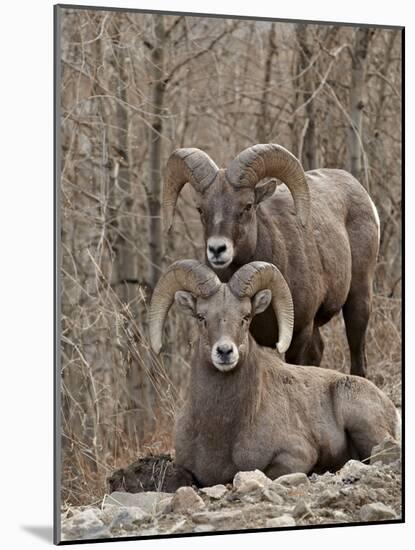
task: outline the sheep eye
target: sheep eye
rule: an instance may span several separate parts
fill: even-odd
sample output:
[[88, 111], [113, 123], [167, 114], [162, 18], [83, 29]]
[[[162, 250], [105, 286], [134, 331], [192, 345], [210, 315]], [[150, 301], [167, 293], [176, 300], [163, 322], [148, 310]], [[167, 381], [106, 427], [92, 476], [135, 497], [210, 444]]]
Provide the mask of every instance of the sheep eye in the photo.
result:
[[200, 216], [200, 219], [203, 224], [205, 223], [205, 218], [202, 208], [198, 207], [197, 206], [197, 210]]
[[249, 321], [250, 319], [250, 315], [248, 314], [249, 315], [245, 315], [242, 320], [242, 325]]
[[253, 205], [250, 203], [248, 203], [243, 209], [241, 213], [240, 212], [240, 217], [242, 217], [245, 213], [250, 212], [251, 209]]

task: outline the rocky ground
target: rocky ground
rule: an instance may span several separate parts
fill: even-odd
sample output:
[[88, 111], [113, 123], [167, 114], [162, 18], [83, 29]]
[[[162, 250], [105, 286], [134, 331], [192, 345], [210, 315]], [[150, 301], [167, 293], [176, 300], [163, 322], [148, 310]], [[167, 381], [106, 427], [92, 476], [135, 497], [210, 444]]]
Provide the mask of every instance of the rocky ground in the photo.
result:
[[232, 484], [197, 489], [191, 486], [181, 487], [175, 493], [147, 491], [135, 493], [115, 491], [105, 497], [99, 506], [70, 507], [62, 513], [62, 540], [74, 540], [134, 536], [148, 536], [162, 534], [195, 533], [263, 528], [273, 528], [341, 523], [394, 520], [401, 518], [401, 471], [400, 448], [391, 441], [386, 441], [373, 451], [369, 465], [351, 459], [339, 472], [307, 476], [301, 473], [289, 474], [272, 481], [259, 471], [237, 473]]

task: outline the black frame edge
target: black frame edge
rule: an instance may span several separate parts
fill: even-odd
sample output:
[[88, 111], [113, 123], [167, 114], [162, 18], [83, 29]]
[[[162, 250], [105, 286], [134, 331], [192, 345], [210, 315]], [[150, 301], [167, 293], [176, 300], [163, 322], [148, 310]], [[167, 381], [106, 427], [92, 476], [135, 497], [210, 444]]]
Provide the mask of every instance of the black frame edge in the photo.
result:
[[53, 121], [54, 126], [53, 155], [53, 172], [54, 176], [53, 187], [53, 228], [54, 234], [53, 257], [54, 274], [53, 281], [54, 303], [54, 343], [53, 378], [54, 396], [53, 427], [54, 431], [53, 444], [53, 476], [54, 480], [53, 497], [53, 543], [57, 545], [61, 542], [60, 516], [61, 500], [61, 440], [60, 436], [61, 426], [60, 408], [61, 410], [60, 389], [60, 284], [59, 266], [60, 244], [60, 223], [59, 216], [60, 194], [60, 138], [60, 86], [61, 66], [60, 43], [60, 23], [61, 9], [59, 5], [53, 5], [53, 12]]
[[227, 19], [252, 20], [285, 23], [302, 23], [324, 25], [333, 25], [359, 27], [366, 27], [386, 29], [401, 29], [406, 28], [402, 25], [372, 24], [366, 23], [333, 21], [311, 20], [307, 20], [291, 18], [280, 18], [261, 16], [226, 14], [211, 14], [203, 12], [191, 12], [163, 10], [159, 10], [140, 8], [100, 6], [81, 5], [71, 4], [56, 4], [62, 9], [76, 9], [104, 11], [110, 11], [151, 14], [172, 15], [181, 15], [191, 17], [203, 17]]
[[239, 530], [206, 532], [198, 533], [184, 533], [166, 534], [143, 536], [136, 536], [92, 539], [83, 539], [67, 541], [61, 541], [59, 545], [85, 544], [111, 542], [166, 539], [196, 537], [205, 537], [221, 535], [250, 534], [254, 534], [271, 532], [290, 531], [300, 531], [314, 529], [326, 529], [344, 527], [367, 527], [383, 525], [398, 524], [404, 523], [403, 519], [399, 519], [383, 520], [367, 522], [357, 522], [298, 526], [274, 528], [240, 529]]
[[405, 327], [406, 323], [405, 306], [405, 294], [406, 290], [405, 271], [405, 196], [406, 179], [405, 164], [406, 155], [405, 132], [406, 132], [405, 121], [406, 90], [405, 71], [405, 27], [401, 29], [401, 103], [402, 107], [401, 114], [401, 121], [402, 125], [401, 130], [402, 145], [401, 156], [401, 232], [402, 239], [401, 246], [401, 257], [402, 261], [401, 272], [402, 279], [401, 290], [401, 300], [402, 298], [401, 311], [402, 318], [401, 329], [402, 340], [401, 347], [401, 418], [402, 422], [401, 439], [402, 459], [401, 468], [402, 482], [401, 495], [402, 519], [404, 524], [406, 521], [406, 465], [405, 461], [406, 449], [405, 439], [406, 411], [406, 398], [405, 394], [406, 388], [405, 371], [406, 371], [405, 348]]

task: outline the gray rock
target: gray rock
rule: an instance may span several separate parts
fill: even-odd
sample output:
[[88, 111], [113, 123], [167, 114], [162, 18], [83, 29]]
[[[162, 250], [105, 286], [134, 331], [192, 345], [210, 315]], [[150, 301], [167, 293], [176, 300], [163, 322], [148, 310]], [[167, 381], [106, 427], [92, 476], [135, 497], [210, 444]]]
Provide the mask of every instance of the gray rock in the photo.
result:
[[91, 539], [111, 537], [111, 534], [100, 518], [100, 511], [95, 508], [87, 508], [82, 510], [74, 512], [73, 516], [62, 521], [61, 526], [62, 540], [74, 540]]
[[173, 497], [171, 497], [160, 502], [157, 507], [157, 511], [158, 515], [169, 514], [173, 512]]
[[380, 502], [374, 502], [376, 503], [367, 504], [361, 507], [359, 515], [362, 521], [374, 521], [381, 520], [396, 519], [396, 514], [392, 508]]
[[332, 505], [338, 500], [339, 496], [339, 492], [338, 492], [333, 489], [327, 489], [319, 496], [316, 502], [317, 506], [322, 507], [330, 506]]
[[259, 493], [264, 486], [259, 482], [255, 479], [248, 479], [239, 484], [238, 489], [237, 487], [236, 493], [239, 495], [244, 495], [251, 494], [257, 492], [259, 495]]
[[255, 481], [262, 487], [270, 485], [271, 481], [262, 471], [258, 470], [252, 471], [244, 471], [238, 472], [235, 476], [233, 480], [233, 486], [235, 489], [239, 489], [241, 485], [251, 481]]
[[163, 510], [172, 498], [174, 496], [170, 493], [156, 492], [129, 493], [123, 492], [114, 492], [105, 497], [103, 504], [105, 510], [105, 506], [115, 506], [141, 508], [145, 512], [152, 514], [158, 513]]
[[289, 488], [288, 486], [282, 485], [278, 482], [278, 479], [272, 481], [271, 486], [270, 484], [269, 489], [276, 493], [283, 498], [289, 493]]
[[270, 528], [272, 528], [293, 526], [297, 525], [293, 517], [287, 514], [284, 514], [280, 516], [275, 518], [267, 519], [266, 522], [265, 527]]
[[282, 505], [284, 501], [284, 500], [280, 493], [276, 490], [274, 490], [274, 486], [272, 484], [271, 486], [263, 488], [262, 491], [262, 496], [264, 499], [277, 505]]
[[313, 515], [313, 513], [309, 505], [303, 500], [299, 500], [293, 510], [292, 514], [294, 518], [302, 519], [309, 516]]
[[351, 519], [345, 512], [338, 510], [333, 510], [332, 513], [332, 518], [338, 522], [346, 523], [351, 521]]
[[219, 499], [223, 497], [227, 492], [227, 488], [223, 485], [219, 484], [211, 487], [207, 487], [200, 489], [201, 490], [199, 491], [213, 499]]
[[377, 462], [381, 462], [384, 464], [389, 464], [395, 462], [401, 458], [401, 448], [400, 444], [390, 437], [383, 440], [379, 445], [373, 447], [371, 452], [371, 456], [370, 463], [373, 464]]
[[292, 487], [296, 487], [304, 484], [309, 485], [310, 481], [305, 473], [296, 473], [288, 474], [278, 477], [275, 482], [285, 486]]
[[173, 534], [182, 531], [182, 530], [185, 525], [187, 521], [187, 519], [181, 519], [172, 526], [165, 534]]
[[159, 526], [158, 527], [157, 525], [150, 528], [144, 530], [140, 530], [140, 533], [138, 534], [145, 536], [152, 536], [161, 534]]
[[384, 502], [387, 501], [389, 496], [388, 491], [383, 488], [377, 488], [376, 493], [376, 497], [373, 499], [376, 501]]
[[199, 512], [192, 515], [192, 519], [195, 523], [202, 524], [216, 524], [226, 522], [231, 523], [237, 520], [241, 520], [243, 516], [241, 510], [228, 510], [224, 511], [211, 511]]
[[312, 474], [310, 481], [315, 482], [315, 486], [319, 485], [323, 483], [325, 484], [335, 482], [337, 481], [337, 477], [336, 474], [328, 471], [320, 475], [316, 474]]
[[385, 486], [385, 482], [389, 481], [387, 480], [383, 477], [379, 475], [369, 475], [371, 476], [366, 476], [364, 481], [365, 485], [366, 485], [372, 488], [379, 489]]
[[173, 512], [177, 512], [181, 513], [202, 509], [206, 506], [205, 505], [202, 499], [195, 491], [192, 487], [188, 486], [186, 487], [180, 487], [174, 495], [172, 502], [172, 508]]
[[328, 484], [322, 481], [316, 481], [314, 482], [313, 483], [313, 490], [317, 493], [320, 491], [322, 491], [327, 488]]
[[[102, 513], [102, 518], [105, 523], [105, 514], [112, 515], [109, 527], [110, 529], [121, 530], [134, 530], [140, 524], [148, 520], [151, 516], [139, 508], [135, 507], [128, 507], [108, 506], [106, 510]], [[110, 508], [116, 509], [111, 513]]]
[[348, 461], [338, 473], [339, 477], [344, 481], [350, 480], [353, 481], [359, 479], [366, 474], [371, 471], [372, 467], [359, 461], [353, 459]]
[[193, 532], [200, 533], [207, 532], [211, 532], [216, 530], [215, 526], [214, 526], [210, 524], [199, 524], [201, 525], [196, 525], [194, 529], [193, 528]]

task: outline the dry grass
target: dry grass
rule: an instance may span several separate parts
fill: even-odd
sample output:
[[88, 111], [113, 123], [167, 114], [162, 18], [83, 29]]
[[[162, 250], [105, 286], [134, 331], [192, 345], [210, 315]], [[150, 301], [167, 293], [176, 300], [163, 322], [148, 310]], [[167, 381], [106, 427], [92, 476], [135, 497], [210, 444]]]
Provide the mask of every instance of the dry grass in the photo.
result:
[[[182, 395], [186, 382], [189, 366], [183, 358], [188, 356], [185, 343], [173, 335], [188, 333], [186, 322], [172, 314], [167, 324], [167, 333], [172, 341], [161, 358], [151, 352], [146, 333], [147, 298], [145, 289], [140, 288], [136, 298], [127, 305], [122, 303], [106, 277], [94, 261], [96, 272], [95, 300], [90, 308], [77, 306], [77, 316], [62, 315], [62, 402], [61, 415], [62, 437], [62, 507], [89, 503], [102, 498], [106, 488], [105, 478], [115, 469], [135, 461], [138, 457], [172, 451], [172, 428], [177, 410], [182, 404]], [[73, 341], [66, 337], [67, 332], [72, 335]], [[107, 362], [100, 364], [103, 356]]]
[[[401, 299], [385, 297], [377, 294], [373, 301], [372, 313], [369, 325], [366, 344], [368, 363], [368, 377], [392, 399], [396, 406], [401, 407]], [[325, 350], [322, 365], [327, 368], [334, 368], [341, 372], [349, 372], [349, 355], [343, 319], [340, 313], [330, 323], [323, 328], [323, 335], [325, 343]]]

